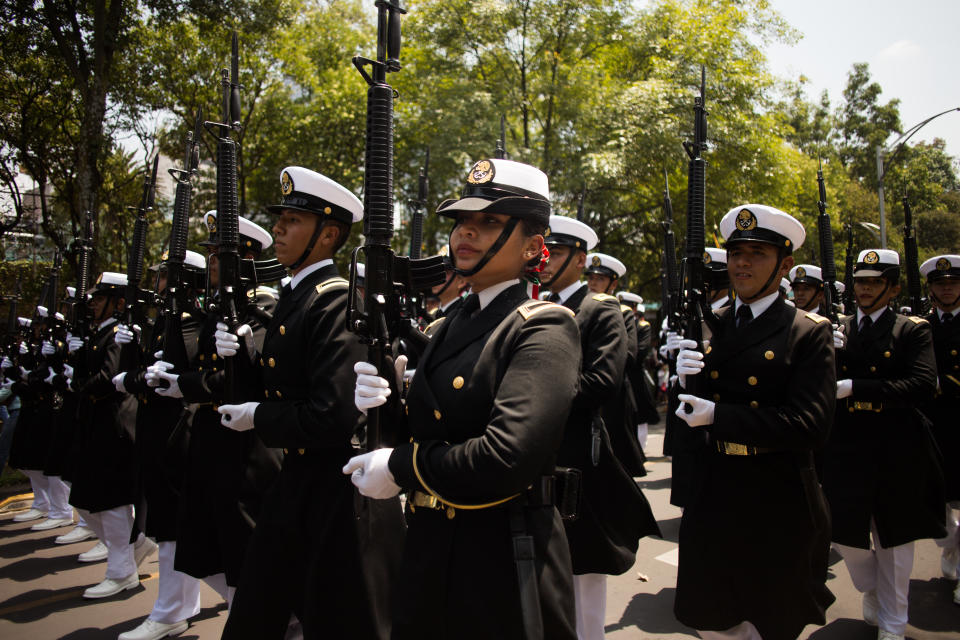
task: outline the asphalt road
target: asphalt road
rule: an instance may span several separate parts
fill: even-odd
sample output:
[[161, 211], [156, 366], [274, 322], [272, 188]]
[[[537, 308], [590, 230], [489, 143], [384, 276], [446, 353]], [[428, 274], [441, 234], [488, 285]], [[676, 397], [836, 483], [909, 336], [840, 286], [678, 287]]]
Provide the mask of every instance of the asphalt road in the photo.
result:
[[[80, 564], [75, 556], [93, 545], [90, 541], [65, 546], [52, 544], [54, 537], [70, 529], [41, 532], [30, 532], [30, 523], [13, 523], [13, 512], [0, 513], [0, 637], [4, 640], [77, 640], [110, 639], [140, 623], [150, 610], [157, 593], [157, 567], [155, 554], [141, 566], [141, 587], [107, 599], [90, 601], [81, 598], [82, 590], [102, 580], [106, 563]], [[672, 612], [676, 574], [676, 556], [680, 511], [669, 504], [670, 462], [664, 458], [650, 457], [647, 476], [640, 481], [662, 528], [665, 539], [643, 539], [635, 566], [623, 575], [608, 579], [607, 636], [610, 640], [697, 638], [696, 633], [675, 621]], [[939, 550], [931, 540], [917, 544], [910, 594], [910, 626], [906, 637], [916, 640], [960, 639], [960, 607], [952, 603], [953, 583], [940, 577]], [[838, 600], [827, 612], [828, 621], [824, 627], [809, 626], [801, 637], [817, 640], [874, 640], [877, 631], [860, 619], [861, 601], [840, 558], [833, 553], [829, 585]], [[227, 614], [225, 605], [214, 592], [203, 585], [203, 609], [180, 639], [212, 640], [218, 639]], [[662, 435], [653, 429], [647, 451], [653, 455], [661, 451]]]

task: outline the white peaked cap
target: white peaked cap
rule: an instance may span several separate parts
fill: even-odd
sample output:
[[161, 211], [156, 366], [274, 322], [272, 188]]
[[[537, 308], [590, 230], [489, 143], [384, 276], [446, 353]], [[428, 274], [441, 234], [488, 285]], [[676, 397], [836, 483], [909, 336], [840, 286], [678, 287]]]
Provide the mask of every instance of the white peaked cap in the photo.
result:
[[643, 303], [643, 298], [637, 294], [627, 291], [620, 291], [615, 295], [622, 301], [631, 302], [639, 305]]
[[184, 264], [201, 270], [206, 268], [206, 259], [200, 254], [191, 250], [187, 250], [185, 256]]
[[117, 286], [126, 286], [128, 283], [126, 273], [110, 272], [103, 272], [96, 282], [99, 284]]
[[596, 233], [589, 225], [573, 218], [554, 214], [550, 216], [548, 229], [545, 234], [546, 243], [570, 246], [588, 251], [594, 248], [598, 242], [598, 237]]
[[530, 219], [549, 224], [550, 206], [549, 180], [546, 174], [534, 166], [503, 159], [487, 159], [476, 162], [469, 171], [459, 199], [447, 199], [438, 206], [437, 213], [454, 218], [457, 211], [487, 211]]
[[838, 293], [843, 294], [845, 291], [845, 284], [841, 281], [835, 281], [834, 285]]
[[363, 204], [350, 190], [324, 175], [302, 167], [290, 166], [282, 170], [280, 175], [282, 199], [280, 204], [266, 207], [272, 213], [279, 213], [285, 209], [298, 210], [322, 216], [329, 216], [347, 224], [361, 221], [364, 215]]
[[859, 253], [855, 267], [854, 273], [854, 277], [883, 277], [887, 270], [893, 268], [899, 268], [900, 264], [899, 256], [897, 252], [889, 249], [865, 249]]
[[814, 265], [806, 264], [802, 264], [793, 267], [789, 273], [789, 278], [792, 283], [805, 278], [812, 279], [823, 282], [823, 280], [821, 268]]
[[956, 277], [960, 276], [960, 256], [956, 255], [938, 255], [927, 260], [921, 264], [919, 270], [921, 275], [926, 276], [930, 279], [936, 279], [937, 277], [950, 276]]
[[713, 247], [705, 247], [705, 252], [710, 258], [709, 263], [719, 263], [726, 264], [728, 261], [726, 249]]
[[802, 224], [792, 216], [776, 208], [760, 204], [747, 204], [730, 209], [720, 221], [720, 232], [727, 244], [732, 242], [749, 240], [764, 242], [794, 251], [802, 246], [806, 233]]
[[32, 322], [31, 319], [23, 317], [18, 317], [17, 319], [20, 326], [23, 327], [27, 327], [31, 326]]
[[[586, 273], [598, 273], [604, 275], [611, 275], [615, 274], [618, 278], [623, 276], [626, 272], [626, 266], [619, 260], [607, 254], [601, 253], [592, 253], [587, 255], [587, 266], [585, 270]], [[613, 273], [605, 273], [605, 271]]]
[[792, 287], [790, 281], [785, 278], [781, 278], [780, 284], [780, 288], [784, 290], [788, 294], [792, 292]]
[[76, 292], [76, 288], [72, 286], [67, 286], [66, 288], [66, 292], [68, 297], [71, 298], [75, 297]]
[[[241, 216], [238, 219], [238, 233], [259, 243], [261, 250], [266, 249], [273, 244], [273, 238], [271, 234], [259, 225]], [[210, 234], [218, 233], [218, 214], [217, 210], [209, 210], [204, 217], [204, 222]], [[206, 244], [216, 244], [207, 240]], [[240, 244], [244, 244], [242, 238]]]

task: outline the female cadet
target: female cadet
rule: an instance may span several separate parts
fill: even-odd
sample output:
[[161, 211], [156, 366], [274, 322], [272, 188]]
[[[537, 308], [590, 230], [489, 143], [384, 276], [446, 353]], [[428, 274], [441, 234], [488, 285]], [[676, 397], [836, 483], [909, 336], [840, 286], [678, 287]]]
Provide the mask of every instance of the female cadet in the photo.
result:
[[[579, 338], [572, 312], [556, 304], [530, 300], [520, 276], [540, 264], [550, 210], [547, 176], [535, 167], [498, 159], [480, 161], [471, 168], [461, 199], [442, 202], [437, 212], [455, 220], [449, 244], [458, 273], [467, 279], [474, 293], [438, 326], [411, 382], [405, 410], [412, 441], [392, 449], [381, 449], [353, 458], [344, 468], [362, 494], [381, 499], [406, 490], [409, 525], [394, 616], [393, 638], [523, 638], [535, 633], [551, 639], [575, 638], [572, 569], [563, 526], [553, 498], [555, 455], [576, 388], [580, 362]], [[383, 404], [390, 392], [371, 364], [357, 363], [356, 403], [363, 410]], [[559, 354], [570, 358], [568, 368], [556, 367], [547, 385], [541, 376]]]

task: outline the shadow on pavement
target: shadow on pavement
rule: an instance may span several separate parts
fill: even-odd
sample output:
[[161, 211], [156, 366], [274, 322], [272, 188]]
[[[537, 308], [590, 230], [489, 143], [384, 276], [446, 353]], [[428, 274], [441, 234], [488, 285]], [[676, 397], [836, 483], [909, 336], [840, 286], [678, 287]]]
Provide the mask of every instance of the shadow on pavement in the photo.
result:
[[[38, 550], [50, 547], [54, 545], [53, 540], [45, 537], [41, 538], [35, 538], [31, 537], [20, 541], [8, 543], [0, 547], [0, 557], [5, 558], [15, 558], [27, 556]], [[26, 529], [23, 533], [37, 533]]]
[[861, 620], [847, 619], [837, 619], [814, 632], [809, 636], [809, 640], [875, 640], [877, 636], [877, 628], [866, 623]]
[[[39, 620], [54, 612], [65, 611], [72, 609], [109, 602], [114, 602], [127, 600], [136, 596], [146, 589], [142, 583], [136, 588], [124, 591], [108, 598], [98, 599], [86, 599], [82, 597], [83, 590], [90, 586], [94, 586], [96, 582], [79, 587], [73, 586], [59, 590], [49, 589], [37, 589], [18, 594], [0, 603], [0, 611], [24, 605], [25, 609], [0, 614], [0, 618], [16, 623], [25, 623]], [[148, 579], [150, 574], [140, 573], [141, 581]], [[48, 602], [35, 602], [48, 600]]]
[[677, 543], [679, 539], [679, 529], [681, 521], [681, 517], [678, 517], [661, 520], [658, 521], [663, 540], [666, 540]]
[[29, 582], [53, 574], [80, 568], [84, 565], [78, 562], [74, 554], [51, 558], [35, 557], [28, 557], [5, 566], [3, 572], [5, 577], [18, 582]]
[[937, 632], [950, 631], [960, 632], [960, 607], [953, 603], [952, 595], [956, 582], [943, 578], [934, 578], [926, 581], [920, 580], [911, 580], [909, 595], [909, 624], [918, 629]]
[[698, 637], [695, 631], [686, 627], [675, 619], [673, 615], [673, 607], [675, 592], [675, 588], [663, 588], [657, 594], [642, 593], [636, 594], [628, 604], [620, 620], [616, 623], [606, 625], [605, 633], [631, 628], [650, 633], [664, 634], [671, 633], [685, 633], [694, 638]]
[[[106, 638], [114, 638], [121, 633], [131, 630], [141, 623], [147, 614], [145, 614], [103, 629], [90, 627], [76, 630], [60, 637], [59, 640], [102, 640]], [[218, 606], [203, 608], [198, 615], [190, 619], [190, 623], [197, 623], [207, 619], [216, 618], [221, 612], [226, 610], [227, 604], [221, 602]], [[189, 629], [176, 637], [180, 640], [198, 640], [199, 636], [190, 632], [193, 629]]]
[[653, 480], [645, 480], [641, 479], [637, 481], [638, 486], [643, 490], [647, 491], [662, 490], [669, 490], [671, 486], [671, 478], [669, 477]]

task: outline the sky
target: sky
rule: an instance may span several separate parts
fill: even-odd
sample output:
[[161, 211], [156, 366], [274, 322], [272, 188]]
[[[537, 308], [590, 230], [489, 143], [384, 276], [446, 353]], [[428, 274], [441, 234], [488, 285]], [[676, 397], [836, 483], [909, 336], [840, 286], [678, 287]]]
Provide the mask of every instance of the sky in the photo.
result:
[[[848, 74], [856, 62], [868, 62], [872, 80], [879, 83], [883, 90], [881, 103], [899, 97], [901, 120], [904, 130], [939, 112], [960, 106], [960, 77], [957, 72], [960, 49], [960, 0], [771, 0], [771, 6], [804, 35], [796, 45], [769, 45], [766, 50], [771, 71], [778, 76], [795, 79], [802, 74], [808, 79], [807, 97], [817, 101], [822, 91], [827, 90], [834, 108], [840, 103]], [[946, 141], [948, 154], [960, 158], [960, 112], [952, 112], [932, 121], [910, 139], [910, 143], [940, 137]], [[897, 136], [892, 136], [886, 144], [894, 142]]]

